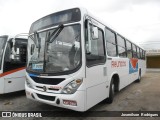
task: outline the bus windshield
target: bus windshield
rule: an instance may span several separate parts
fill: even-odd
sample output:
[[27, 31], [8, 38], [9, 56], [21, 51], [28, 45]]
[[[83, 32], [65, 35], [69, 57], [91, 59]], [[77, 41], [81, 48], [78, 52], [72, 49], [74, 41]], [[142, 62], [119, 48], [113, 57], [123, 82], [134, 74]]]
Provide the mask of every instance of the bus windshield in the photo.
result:
[[2, 58], [4, 50], [4, 47], [7, 40], [7, 36], [2, 36], [4, 37], [0, 37], [0, 68], [1, 70]]
[[[54, 34], [52, 33], [57, 33], [54, 31], [57, 31], [57, 28], [49, 29], [51, 30], [46, 30], [42, 32], [38, 32], [29, 36], [29, 41], [31, 41], [35, 46], [33, 53], [30, 58], [29, 61], [27, 68], [27, 70], [40, 73], [56, 73], [68, 71], [73, 70], [79, 66], [81, 62], [81, 46], [80, 44], [81, 28], [80, 24], [74, 24], [70, 25], [67, 25], [60, 29], [59, 34]], [[52, 35], [54, 36], [52, 38], [51, 34]]]

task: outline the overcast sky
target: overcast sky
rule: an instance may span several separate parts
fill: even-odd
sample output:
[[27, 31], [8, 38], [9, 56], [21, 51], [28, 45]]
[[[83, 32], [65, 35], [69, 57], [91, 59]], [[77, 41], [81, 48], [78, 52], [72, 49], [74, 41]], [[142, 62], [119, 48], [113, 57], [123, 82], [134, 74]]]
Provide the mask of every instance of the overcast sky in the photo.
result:
[[[95, 16], [97, 16], [100, 20], [104, 21], [107, 25], [111, 27], [118, 32], [132, 41], [137, 43], [138, 44], [143, 45], [147, 45], [149, 44], [154, 46], [154, 48], [159, 48], [160, 44], [160, 0], [0, 0], [0, 35], [8, 34], [15, 35], [13, 34], [24, 33], [28, 33], [29, 31], [30, 25], [36, 20], [46, 15], [57, 11], [62, 9], [67, 8], [78, 6], [81, 6], [86, 8]], [[150, 41], [150, 42], [145, 43], [147, 42], [145, 41]]]

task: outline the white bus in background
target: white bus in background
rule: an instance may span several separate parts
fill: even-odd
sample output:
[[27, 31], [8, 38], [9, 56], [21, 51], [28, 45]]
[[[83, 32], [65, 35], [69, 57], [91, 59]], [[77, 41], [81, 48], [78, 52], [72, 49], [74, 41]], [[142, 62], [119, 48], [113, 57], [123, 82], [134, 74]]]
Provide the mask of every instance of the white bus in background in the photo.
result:
[[25, 86], [25, 69], [26, 63], [27, 47], [28, 35], [26, 34], [20, 34], [13, 37], [6, 35], [0, 36], [0, 94], [3, 94], [17, 91], [24, 90]]
[[116, 93], [123, 88], [130, 84], [135, 80], [140, 81], [141, 77], [145, 72], [146, 67], [145, 60], [145, 51], [141, 48], [124, 37], [115, 31], [111, 29], [90, 14], [86, 9], [80, 8], [73, 8], [51, 14], [40, 19], [36, 21], [32, 24], [29, 32], [28, 45], [28, 60], [26, 71], [26, 82], [25, 87], [27, 98], [37, 101], [56, 106], [60, 107], [74, 110], [79, 111], [85, 111], [92, 107], [103, 100], [109, 103], [112, 103], [115, 91]]

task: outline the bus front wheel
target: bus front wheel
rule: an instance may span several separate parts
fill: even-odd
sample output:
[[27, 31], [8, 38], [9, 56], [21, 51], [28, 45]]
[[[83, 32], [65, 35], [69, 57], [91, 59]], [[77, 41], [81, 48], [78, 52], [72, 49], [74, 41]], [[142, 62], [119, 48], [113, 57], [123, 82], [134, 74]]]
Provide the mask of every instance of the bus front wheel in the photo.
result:
[[114, 98], [115, 90], [115, 85], [113, 81], [114, 81], [113, 77], [110, 84], [110, 89], [109, 96], [106, 100], [107, 103], [112, 103]]

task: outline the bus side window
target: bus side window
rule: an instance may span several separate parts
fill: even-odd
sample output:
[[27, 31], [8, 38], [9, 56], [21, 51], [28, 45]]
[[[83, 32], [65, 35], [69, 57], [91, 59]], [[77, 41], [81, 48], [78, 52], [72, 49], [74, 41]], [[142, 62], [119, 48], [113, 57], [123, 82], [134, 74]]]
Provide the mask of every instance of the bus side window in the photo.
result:
[[135, 45], [133, 43], [132, 46], [133, 58], [137, 58], [137, 50]]
[[10, 62], [11, 61], [10, 57], [11, 51], [11, 43], [9, 42], [8, 41], [5, 53], [4, 61], [6, 62]]
[[126, 41], [127, 52], [127, 56], [129, 59], [132, 58], [132, 50], [131, 43], [128, 41]]
[[116, 33], [114, 33], [108, 29], [106, 27], [105, 33], [106, 31], [106, 36], [105, 36], [107, 43], [107, 52], [108, 56], [116, 57], [118, 53], [117, 52], [116, 41], [115, 37], [116, 39], [115, 34]]
[[140, 60], [140, 49], [141, 48], [137, 47], [137, 56]]
[[140, 59], [143, 59], [143, 55], [142, 51], [144, 50], [140, 49]]
[[145, 51], [143, 51], [142, 58], [144, 61], [145, 59]]
[[26, 62], [27, 49], [27, 47], [25, 46], [21, 46], [20, 49], [20, 61], [25, 64]]
[[125, 43], [124, 37], [123, 39], [121, 36], [117, 35], [117, 38], [118, 50], [119, 57], [121, 57], [125, 58], [127, 54], [126, 52]]

